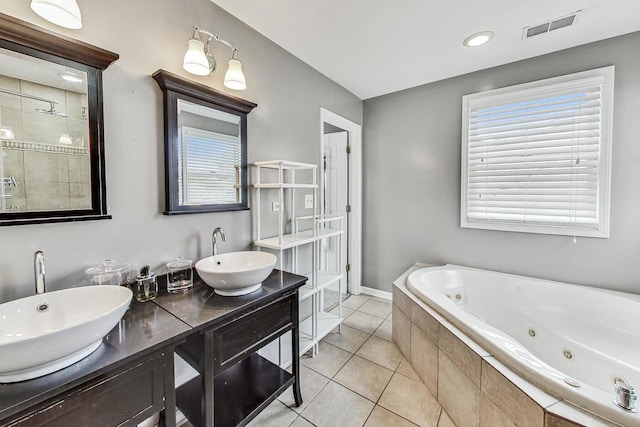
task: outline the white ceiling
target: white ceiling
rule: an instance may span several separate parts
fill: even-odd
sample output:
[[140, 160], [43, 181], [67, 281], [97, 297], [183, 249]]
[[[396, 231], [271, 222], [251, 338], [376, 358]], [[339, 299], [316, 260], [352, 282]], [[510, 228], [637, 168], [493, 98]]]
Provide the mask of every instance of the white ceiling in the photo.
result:
[[[385, 94], [454, 76], [640, 30], [640, 0], [447, 0], [212, 0], [224, 9], [314, 68], [363, 99]], [[573, 26], [522, 41], [522, 28], [569, 14], [578, 10], [582, 10]], [[485, 30], [495, 31], [495, 38], [483, 47], [465, 48], [461, 42], [470, 34]]]

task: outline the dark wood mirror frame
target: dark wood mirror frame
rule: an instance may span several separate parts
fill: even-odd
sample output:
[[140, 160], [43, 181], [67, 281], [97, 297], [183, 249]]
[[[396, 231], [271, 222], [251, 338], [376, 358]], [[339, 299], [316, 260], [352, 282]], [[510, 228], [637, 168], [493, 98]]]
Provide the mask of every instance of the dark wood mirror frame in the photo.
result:
[[[186, 80], [172, 73], [162, 70], [158, 70], [152, 76], [163, 91], [164, 114], [165, 160], [165, 215], [242, 210], [248, 209], [247, 190], [247, 114], [258, 105], [238, 97], [220, 92], [207, 86]], [[181, 205], [179, 200], [178, 173], [178, 109], [177, 105], [179, 99], [187, 101], [238, 116], [240, 121], [241, 163], [240, 167], [241, 185], [241, 203], [229, 204]]]
[[0, 13], [0, 47], [9, 50], [73, 68], [86, 72], [88, 85], [89, 127], [89, 148], [91, 168], [91, 208], [78, 210], [42, 211], [0, 213], [0, 225], [14, 225], [40, 223], [105, 219], [111, 218], [107, 211], [103, 124], [102, 87], [102, 71], [119, 58], [117, 54], [50, 31], [10, 16]]

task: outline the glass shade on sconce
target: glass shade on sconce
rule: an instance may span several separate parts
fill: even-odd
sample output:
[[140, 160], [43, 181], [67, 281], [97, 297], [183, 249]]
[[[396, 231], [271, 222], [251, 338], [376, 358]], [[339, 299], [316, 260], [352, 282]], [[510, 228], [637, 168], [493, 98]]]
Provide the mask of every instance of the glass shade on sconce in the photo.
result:
[[13, 140], [15, 137], [14, 133], [11, 128], [7, 127], [1, 127], [0, 130], [0, 139], [3, 140]]
[[58, 141], [59, 144], [71, 145], [72, 144], [72, 140], [69, 134], [67, 133], [62, 133]]
[[188, 43], [188, 49], [184, 56], [183, 65], [184, 70], [190, 73], [203, 76], [211, 74], [210, 64], [204, 50], [204, 42], [195, 38], [191, 38]]
[[224, 85], [229, 88], [235, 90], [242, 90], [246, 89], [246, 82], [245, 77], [242, 71], [242, 65], [240, 61], [232, 58], [229, 62], [229, 66], [224, 78]]
[[81, 12], [75, 0], [32, 0], [30, 5], [32, 10], [41, 17], [54, 24], [71, 29], [78, 29], [82, 28]]

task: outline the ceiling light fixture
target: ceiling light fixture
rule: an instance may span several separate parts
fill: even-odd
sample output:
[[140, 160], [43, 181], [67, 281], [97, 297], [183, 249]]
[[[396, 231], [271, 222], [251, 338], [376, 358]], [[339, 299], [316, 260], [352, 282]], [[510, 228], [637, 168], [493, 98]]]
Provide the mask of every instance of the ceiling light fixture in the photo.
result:
[[494, 37], [494, 33], [491, 31], [483, 31], [471, 35], [463, 41], [463, 45], [469, 47], [476, 47], [484, 44], [491, 40]]
[[41, 17], [54, 24], [71, 29], [78, 29], [82, 28], [81, 12], [77, 3], [75, 0], [32, 0], [30, 5], [32, 10]]
[[[203, 76], [210, 75], [216, 69], [216, 64], [209, 47], [211, 40], [215, 40], [229, 47], [232, 51], [232, 55], [229, 61], [228, 68], [224, 78], [224, 85], [229, 88], [235, 90], [242, 90], [246, 89], [246, 82], [245, 77], [242, 71], [242, 63], [236, 58], [238, 49], [218, 36], [212, 33], [194, 26], [194, 32], [192, 37], [188, 42], [188, 49], [184, 56], [183, 63], [183, 68], [188, 72], [197, 75]], [[207, 36], [206, 43], [201, 40], [201, 33]]]

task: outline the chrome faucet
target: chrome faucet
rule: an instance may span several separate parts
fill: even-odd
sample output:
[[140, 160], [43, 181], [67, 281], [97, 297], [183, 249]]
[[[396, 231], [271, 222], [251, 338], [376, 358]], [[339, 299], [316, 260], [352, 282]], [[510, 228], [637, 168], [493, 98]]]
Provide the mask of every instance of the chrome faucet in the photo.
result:
[[36, 294], [41, 294], [46, 292], [45, 284], [45, 260], [44, 255], [42, 251], [37, 251], [34, 255], [34, 268], [35, 284], [35, 288]]
[[637, 412], [636, 405], [637, 395], [633, 386], [629, 385], [624, 379], [620, 378], [616, 378], [614, 385], [615, 393], [615, 398], [614, 403], [621, 408], [627, 411], [632, 412]]
[[220, 227], [216, 227], [213, 231], [212, 235], [212, 239], [213, 255], [218, 255], [216, 234], [219, 234], [223, 242], [226, 241], [226, 238], [224, 230]]

